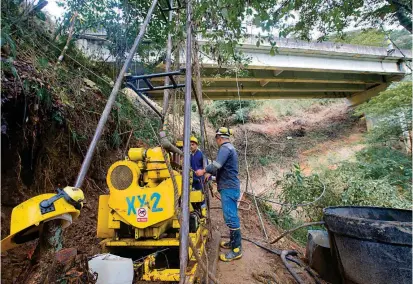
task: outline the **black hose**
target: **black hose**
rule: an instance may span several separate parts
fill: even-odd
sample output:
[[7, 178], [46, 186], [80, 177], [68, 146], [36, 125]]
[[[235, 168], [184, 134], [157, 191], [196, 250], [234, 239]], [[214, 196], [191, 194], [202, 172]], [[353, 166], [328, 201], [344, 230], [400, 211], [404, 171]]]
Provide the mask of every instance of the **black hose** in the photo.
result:
[[[314, 279], [316, 283], [316, 284], [320, 284], [322, 283], [319, 279], [319, 278], [318, 274], [309, 267], [306, 265], [301, 261], [293, 258], [286, 254], [285, 258], [290, 261], [291, 261], [304, 268]], [[251, 243], [252, 243], [268, 252], [281, 256], [283, 251], [278, 249], [272, 249], [265, 246], [258, 242], [248, 238], [244, 237], [242, 237], [242, 239]], [[220, 236], [223, 238], [229, 238], [229, 236]], [[290, 273], [292, 274], [290, 270], [287, 268]]]
[[283, 250], [281, 254], [281, 258], [283, 262], [283, 263], [292, 276], [293, 276], [297, 283], [302, 284], [306, 284], [300, 277], [294, 269], [288, 262], [286, 258], [289, 255], [296, 256], [297, 254], [298, 253], [294, 250]]
[[317, 284], [321, 284], [324, 282], [320, 281], [320, 278], [316, 272], [307, 265], [300, 260], [290, 257], [286, 257], [287, 260], [291, 261], [304, 268], [314, 279], [316, 283]]

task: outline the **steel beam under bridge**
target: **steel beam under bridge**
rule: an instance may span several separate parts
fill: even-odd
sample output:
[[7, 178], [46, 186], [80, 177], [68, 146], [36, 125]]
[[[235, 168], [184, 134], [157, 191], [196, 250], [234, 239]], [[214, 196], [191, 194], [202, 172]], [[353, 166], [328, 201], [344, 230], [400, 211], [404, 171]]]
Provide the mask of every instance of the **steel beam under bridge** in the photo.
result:
[[[230, 66], [218, 66], [216, 62], [205, 56], [201, 57], [202, 66], [203, 96], [205, 100], [225, 100], [238, 99], [238, 90], [242, 100], [275, 99], [347, 98], [354, 104], [360, 103], [376, 95], [383, 90], [392, 82], [401, 80], [408, 72], [405, 62], [412, 62], [412, 52], [408, 50], [402, 50], [404, 56], [397, 50], [389, 54], [385, 48], [329, 43], [316, 43], [293, 40], [277, 40], [278, 52], [274, 57], [270, 55], [270, 45], [262, 44], [258, 47], [247, 42], [238, 48], [251, 60], [246, 70], [238, 74], [238, 89], [234, 71]], [[160, 100], [164, 94], [161, 90], [148, 93], [152, 99]], [[162, 79], [152, 80], [156, 84], [162, 85]], [[206, 42], [200, 41], [201, 47]], [[185, 58], [183, 53], [179, 58]]]

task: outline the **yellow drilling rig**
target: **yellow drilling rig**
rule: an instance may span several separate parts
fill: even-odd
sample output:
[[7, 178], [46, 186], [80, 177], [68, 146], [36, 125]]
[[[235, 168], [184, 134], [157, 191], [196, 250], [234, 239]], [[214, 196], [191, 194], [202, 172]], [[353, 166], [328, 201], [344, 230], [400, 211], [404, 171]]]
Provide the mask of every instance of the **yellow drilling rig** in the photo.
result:
[[[178, 147], [183, 146], [181, 141], [175, 146], [169, 147], [169, 151], [165, 151], [167, 162], [161, 147], [149, 148], [130, 148], [126, 158], [111, 165], [107, 174], [108, 195], [101, 195], [99, 199], [97, 230], [97, 237], [104, 239], [101, 243], [103, 252], [108, 252], [118, 255], [131, 258], [134, 262], [135, 274], [139, 280], [150, 281], [179, 281], [180, 277], [179, 258], [179, 230], [180, 226], [176, 208], [181, 194], [182, 174], [182, 152]], [[2, 252], [38, 237], [42, 226], [45, 222], [56, 219], [62, 219], [62, 227], [68, 226], [79, 215], [84, 197], [82, 190], [71, 187], [67, 187], [56, 194], [45, 194], [34, 197], [13, 208], [11, 223], [11, 235], [1, 241]], [[190, 191], [190, 211], [189, 236], [199, 252], [203, 252], [206, 244], [208, 231], [206, 227], [207, 209], [205, 205], [205, 196], [202, 190]], [[193, 282], [198, 266], [193, 251], [189, 248], [188, 255], [188, 268], [186, 274]]]
[[[149, 149], [139, 148], [131, 148], [126, 159], [115, 163], [110, 167], [107, 176], [107, 183], [111, 194], [99, 196], [99, 206], [97, 236], [104, 239], [101, 243], [105, 250], [118, 255], [132, 257], [135, 261], [135, 268], [140, 279], [150, 281], [179, 281], [179, 220], [175, 209], [181, 193], [182, 176], [180, 172], [182, 155], [177, 152], [168, 154], [171, 167], [176, 168], [168, 170], [168, 165], [164, 158], [161, 146]], [[207, 239], [206, 218], [207, 209], [203, 205], [205, 198], [203, 191], [190, 191], [190, 210], [189, 237], [202, 253]], [[197, 265], [192, 250], [189, 250], [189, 262], [188, 273], [194, 276]], [[175, 180], [175, 185], [172, 177], [169, 172], [173, 172]]]

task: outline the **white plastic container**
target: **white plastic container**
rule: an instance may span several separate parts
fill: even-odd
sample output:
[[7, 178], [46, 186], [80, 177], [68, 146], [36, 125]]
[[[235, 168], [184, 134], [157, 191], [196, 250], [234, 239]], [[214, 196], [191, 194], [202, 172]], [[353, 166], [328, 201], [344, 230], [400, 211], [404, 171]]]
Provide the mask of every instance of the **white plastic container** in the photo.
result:
[[97, 284], [132, 284], [134, 275], [133, 264], [132, 259], [122, 257], [110, 254], [102, 254], [96, 256], [88, 262], [90, 269], [94, 272], [98, 273], [98, 277]]

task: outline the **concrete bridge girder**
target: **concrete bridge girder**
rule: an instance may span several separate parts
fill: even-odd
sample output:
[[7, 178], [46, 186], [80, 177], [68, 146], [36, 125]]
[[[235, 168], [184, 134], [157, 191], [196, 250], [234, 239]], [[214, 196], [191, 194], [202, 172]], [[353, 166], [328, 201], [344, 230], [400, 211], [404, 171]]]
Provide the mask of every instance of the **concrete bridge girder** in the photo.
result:
[[[234, 66], [218, 66], [215, 61], [202, 54], [200, 60], [202, 71], [203, 91], [204, 99], [218, 100], [223, 99], [238, 99], [238, 91], [242, 99], [271, 99], [302, 98], [348, 98], [350, 103], [358, 104], [376, 95], [387, 87], [391, 82], [400, 80], [407, 74], [406, 61], [412, 61], [412, 52], [408, 50], [402, 50], [403, 54], [397, 50], [393, 54], [388, 54], [386, 48], [338, 44], [326, 42], [320, 43], [302, 41], [291, 39], [276, 39], [278, 52], [274, 56], [270, 55], [271, 46], [265, 43], [257, 47], [253, 43], [255, 39], [251, 37], [241, 44], [239, 48], [250, 61], [247, 67], [236, 81]], [[155, 100], [162, 100], [163, 91], [148, 92], [149, 97]], [[152, 82], [154, 86], [163, 85], [163, 78], [153, 78]], [[201, 46], [208, 43], [200, 38], [199, 42]], [[181, 51], [180, 59], [185, 59], [185, 53]], [[160, 65], [158, 70], [164, 72], [164, 66]], [[177, 81], [184, 82], [184, 78], [180, 77]], [[181, 66], [185, 66], [185, 62], [180, 62]], [[94, 53], [97, 47], [93, 46]], [[237, 88], [237, 81], [240, 88]]]
[[368, 100], [375, 96], [379, 93], [385, 90], [391, 84], [387, 83], [385, 83], [376, 86], [365, 91], [353, 94], [351, 96], [347, 97], [347, 103], [352, 106], [355, 106], [367, 101]]

